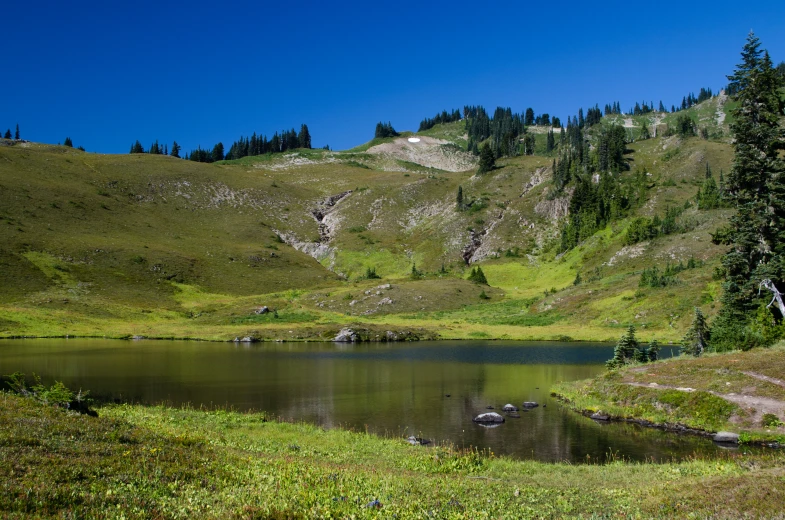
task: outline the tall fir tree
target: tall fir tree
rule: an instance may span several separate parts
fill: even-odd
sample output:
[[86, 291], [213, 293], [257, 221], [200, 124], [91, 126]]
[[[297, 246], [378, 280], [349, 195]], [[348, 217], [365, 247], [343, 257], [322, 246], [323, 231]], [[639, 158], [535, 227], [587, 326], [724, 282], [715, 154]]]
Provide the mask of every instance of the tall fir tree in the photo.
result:
[[15, 132], [15, 138], [16, 140], [20, 140], [20, 132], [19, 125], [17, 122]]
[[731, 128], [734, 138], [734, 159], [731, 171], [726, 180], [725, 196], [737, 210], [724, 234], [724, 242], [731, 246], [721, 261], [725, 272], [721, 310], [712, 328], [715, 347], [720, 350], [749, 347], [757, 335], [751, 318], [763, 297], [758, 294], [758, 286], [763, 279], [771, 279], [781, 292], [785, 287], [785, 169], [780, 153], [785, 147], [785, 133], [778, 123], [781, 107], [778, 91], [779, 84], [767, 52], [761, 51], [759, 40], [751, 31], [741, 53], [742, 60], [732, 75], [728, 77], [737, 103]]
[[491, 145], [486, 143], [482, 148], [480, 154], [479, 166], [477, 173], [479, 175], [486, 173], [492, 170], [495, 166], [495, 155]]
[[173, 141], [173, 143], [171, 151], [171, 156], [176, 158], [180, 158], [180, 154], [181, 146], [175, 141]]

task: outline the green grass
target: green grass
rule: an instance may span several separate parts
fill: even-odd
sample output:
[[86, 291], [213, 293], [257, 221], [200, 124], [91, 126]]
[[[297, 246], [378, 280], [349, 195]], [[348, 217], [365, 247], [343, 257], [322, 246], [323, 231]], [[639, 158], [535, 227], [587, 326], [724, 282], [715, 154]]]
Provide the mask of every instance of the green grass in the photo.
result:
[[[605, 373], [591, 380], [559, 384], [552, 390], [570, 402], [569, 406], [577, 410], [603, 411], [614, 416], [642, 419], [658, 424], [675, 423], [712, 432], [722, 430], [739, 432], [751, 439], [785, 442], [785, 427], [763, 424], [763, 414], [751, 407], [740, 405], [722, 396], [745, 396], [769, 399], [785, 402], [785, 388], [754, 375], [779, 378], [785, 368], [785, 347], [724, 354], [707, 354], [699, 358], [679, 357], [644, 365], [633, 366]], [[678, 388], [691, 388], [687, 392]]]
[[785, 492], [781, 485], [783, 456], [777, 452], [764, 455], [721, 455], [715, 459], [662, 464], [614, 462], [602, 465], [549, 464], [498, 458], [489, 453], [445, 447], [411, 447], [402, 440], [307, 425], [272, 421], [264, 414], [132, 406], [113, 406], [99, 409], [99, 418], [76, 415], [23, 398], [2, 393], [0, 403], [0, 473], [0, 512], [11, 517], [151, 518], [253, 517], [264, 518], [450, 518], [629, 517], [640, 518], [775, 516], [785, 507]]

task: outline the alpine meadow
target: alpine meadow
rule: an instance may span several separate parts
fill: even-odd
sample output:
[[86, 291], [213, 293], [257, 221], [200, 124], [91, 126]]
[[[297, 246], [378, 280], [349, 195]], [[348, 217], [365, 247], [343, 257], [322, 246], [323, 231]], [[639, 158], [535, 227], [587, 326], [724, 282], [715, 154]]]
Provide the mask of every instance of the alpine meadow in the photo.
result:
[[[782, 518], [785, 507], [785, 107], [785, 62], [751, 31], [725, 84], [686, 86], [681, 99], [642, 99], [630, 106], [608, 98], [564, 115], [549, 107], [434, 106], [414, 131], [401, 128], [395, 113], [367, 120], [366, 143], [335, 151], [300, 110], [284, 125], [185, 149], [179, 142], [128, 134], [121, 154], [96, 153], [71, 130], [62, 128], [63, 144], [37, 142], [24, 120], [0, 123], [0, 517], [18, 518]], [[335, 377], [312, 397], [301, 388], [245, 406], [222, 396], [237, 393], [248, 369], [238, 362], [219, 384], [229, 390], [201, 402], [185, 384], [181, 402], [163, 379], [154, 403], [120, 377], [89, 395], [80, 388], [89, 371], [76, 362], [58, 365], [36, 345], [60, 339], [109, 342], [125, 353], [147, 344], [204, 344], [268, 356], [281, 363], [255, 375], [260, 395], [289, 376], [283, 362], [294, 364], [299, 380]], [[433, 420], [446, 423], [443, 438], [385, 430], [389, 424], [408, 425], [423, 395], [403, 385], [376, 402], [355, 423], [324, 410], [349, 409], [349, 385], [372, 398], [375, 379], [399, 381], [400, 364], [378, 378], [356, 368], [338, 375], [309, 371], [314, 360], [336, 364], [359, 355], [362, 363], [430, 362], [419, 377], [432, 387]], [[554, 462], [493, 436], [521, 425], [520, 442], [545, 414], [558, 414], [571, 455]], [[518, 344], [547, 351], [604, 349], [603, 359], [542, 360], [544, 378], [525, 382], [515, 375], [528, 361], [510, 358]], [[484, 372], [460, 389], [436, 368], [444, 361], [443, 373], [463, 373], [482, 363]], [[161, 362], [184, 381], [211, 386], [173, 358]], [[609, 441], [627, 436], [652, 444], [633, 457]], [[706, 443], [704, 451], [677, 451], [687, 438]], [[400, 408], [402, 416], [383, 422], [378, 416]], [[27, 366], [46, 367], [43, 376], [25, 372]]]

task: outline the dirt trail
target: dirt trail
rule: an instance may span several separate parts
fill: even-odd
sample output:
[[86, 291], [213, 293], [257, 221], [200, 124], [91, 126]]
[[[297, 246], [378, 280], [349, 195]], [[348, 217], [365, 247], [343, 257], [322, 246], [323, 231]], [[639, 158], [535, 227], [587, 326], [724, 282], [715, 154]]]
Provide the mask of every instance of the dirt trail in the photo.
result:
[[[709, 393], [745, 408], [751, 415], [754, 422], [759, 423], [762, 419], [763, 414], [770, 413], [780, 417], [785, 411], [785, 401], [752, 395], [731, 393], [725, 394], [713, 391], [707, 391]], [[668, 385], [662, 385], [655, 383], [648, 383], [628, 382], [624, 384], [631, 386], [649, 388], [659, 390], [675, 390], [687, 392], [693, 392], [697, 390], [689, 387], [679, 387]], [[785, 382], [763, 375], [752, 372], [742, 372], [751, 377], [785, 387]]]
[[454, 172], [465, 171], [476, 167], [476, 159], [470, 154], [456, 147], [448, 146], [451, 142], [426, 136], [417, 136], [420, 141], [412, 143], [406, 138], [398, 138], [393, 141], [374, 146], [367, 150], [367, 154], [373, 154], [406, 161], [427, 167]]

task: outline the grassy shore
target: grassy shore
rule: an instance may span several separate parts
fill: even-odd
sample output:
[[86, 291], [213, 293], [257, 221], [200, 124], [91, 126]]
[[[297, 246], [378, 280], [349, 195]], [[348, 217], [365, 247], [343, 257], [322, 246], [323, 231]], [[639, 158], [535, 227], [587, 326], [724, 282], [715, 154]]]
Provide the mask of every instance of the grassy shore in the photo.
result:
[[699, 358], [678, 357], [643, 365], [635, 365], [607, 372], [593, 379], [559, 384], [552, 392], [566, 401], [571, 408], [583, 412], [602, 412], [616, 419], [630, 419], [647, 421], [660, 425], [683, 426], [708, 432], [729, 431], [739, 433], [741, 442], [770, 442], [785, 444], [785, 382], [781, 378], [785, 371], [785, 341], [772, 348], [719, 354], [707, 354]]
[[100, 409], [98, 419], [79, 415], [10, 394], [1, 394], [0, 407], [0, 512], [7, 517], [193, 518], [202, 517], [283, 518], [463, 518], [664, 517], [775, 517], [785, 509], [784, 460], [779, 452], [758, 455], [728, 454], [715, 459], [663, 464], [646, 464], [617, 461], [602, 465], [551, 464], [496, 458], [493, 454], [438, 447], [411, 446], [400, 440], [341, 430], [326, 430], [315, 426], [268, 421], [266, 415], [134, 406], [113, 406]]

